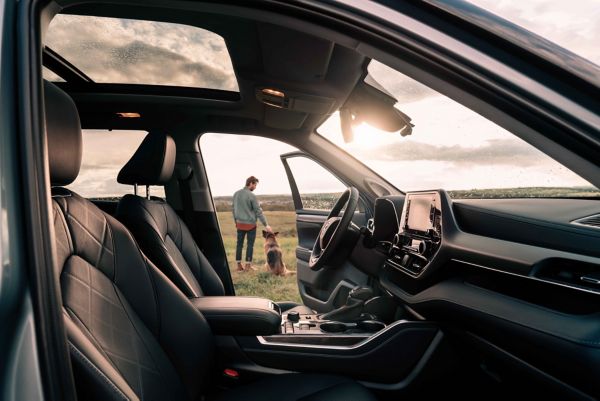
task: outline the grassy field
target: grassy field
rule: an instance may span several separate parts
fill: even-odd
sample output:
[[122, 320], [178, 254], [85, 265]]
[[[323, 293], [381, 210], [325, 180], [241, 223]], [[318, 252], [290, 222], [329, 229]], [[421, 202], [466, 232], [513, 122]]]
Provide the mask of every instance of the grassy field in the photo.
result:
[[[254, 249], [253, 264], [259, 270], [248, 272], [237, 272], [235, 258], [236, 236], [236, 230], [231, 212], [220, 211], [218, 216], [228, 260], [235, 289], [236, 295], [259, 296], [276, 301], [290, 301], [301, 302], [297, 286], [296, 275], [282, 277], [274, 276], [265, 269], [265, 256], [263, 247], [262, 228], [259, 223]], [[295, 250], [297, 246], [297, 237], [295, 223], [295, 213], [291, 211], [266, 211], [265, 215], [270, 225], [274, 231], [279, 231], [278, 241], [282, 249], [284, 262], [289, 270], [296, 271], [296, 265]], [[241, 258], [245, 257], [245, 250]]]

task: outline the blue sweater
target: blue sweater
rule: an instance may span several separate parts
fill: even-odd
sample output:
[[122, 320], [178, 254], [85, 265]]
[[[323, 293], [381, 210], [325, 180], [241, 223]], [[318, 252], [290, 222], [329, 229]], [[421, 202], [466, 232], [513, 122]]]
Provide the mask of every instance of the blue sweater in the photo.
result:
[[258, 218], [264, 226], [268, 225], [262, 209], [258, 202], [255, 194], [246, 187], [245, 187], [235, 192], [233, 196], [233, 216], [236, 223], [251, 224], [256, 224]]

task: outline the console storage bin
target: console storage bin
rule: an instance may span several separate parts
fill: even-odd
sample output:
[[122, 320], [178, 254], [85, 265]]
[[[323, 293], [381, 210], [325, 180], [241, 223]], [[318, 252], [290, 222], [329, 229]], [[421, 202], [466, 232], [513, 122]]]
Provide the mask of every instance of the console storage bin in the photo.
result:
[[280, 333], [281, 315], [278, 306], [268, 299], [253, 297], [229, 296], [215, 296], [213, 297], [203, 297], [191, 299], [196, 308], [204, 315], [211, 327], [214, 333], [218, 335], [238, 335], [245, 336], [270, 335]]

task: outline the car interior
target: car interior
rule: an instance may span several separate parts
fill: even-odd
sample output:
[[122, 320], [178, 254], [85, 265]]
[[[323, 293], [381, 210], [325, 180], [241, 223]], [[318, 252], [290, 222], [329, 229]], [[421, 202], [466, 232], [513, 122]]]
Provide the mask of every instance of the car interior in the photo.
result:
[[[352, 140], [351, 119], [366, 121], [385, 130], [410, 136], [414, 121], [394, 107], [396, 98], [368, 76], [369, 63], [376, 58], [402, 69], [402, 55], [339, 21], [335, 24], [313, 8], [313, 18], [283, 5], [259, 8], [239, 3], [135, 1], [123, 2], [53, 0], [40, 9], [40, 62], [36, 78], [42, 88], [46, 151], [42, 152], [50, 196], [49, 228], [58, 299], [73, 383], [79, 400], [349, 400], [454, 398], [491, 399], [531, 396], [549, 399], [595, 399], [600, 393], [597, 375], [600, 365], [599, 318], [600, 266], [599, 200], [595, 198], [519, 199], [454, 199], [443, 189], [403, 192], [315, 131], [333, 113], [339, 111], [344, 139]], [[288, 143], [300, 150], [282, 157], [296, 207], [298, 285], [303, 304], [236, 295], [199, 144], [200, 135], [209, 132], [262, 136]], [[59, 39], [50, 44], [52, 19], [73, 21], [71, 35], [91, 17], [178, 24], [210, 31], [225, 40], [236, 82], [222, 81], [218, 88], [143, 81], [158, 59], [168, 71], [167, 58], [142, 47], [121, 49], [138, 67], [130, 81], [97, 81], [61, 52]], [[77, 178], [82, 161], [82, 129], [143, 130], [149, 134], [115, 178], [132, 191], [118, 200], [87, 199], [66, 187]], [[306, 156], [337, 176], [348, 188], [327, 213], [303, 209], [287, 159]], [[597, 167], [582, 156], [563, 162], [590, 181], [599, 181]], [[554, 138], [552, 152], [568, 159], [577, 149]], [[486, 94], [472, 92], [467, 105], [484, 110]], [[416, 69], [415, 77], [435, 76], [442, 87], [444, 71]], [[549, 139], [539, 132], [529, 142], [540, 149]], [[151, 196], [156, 187], [164, 187], [166, 197]], [[471, 99], [485, 99], [476, 107]]]

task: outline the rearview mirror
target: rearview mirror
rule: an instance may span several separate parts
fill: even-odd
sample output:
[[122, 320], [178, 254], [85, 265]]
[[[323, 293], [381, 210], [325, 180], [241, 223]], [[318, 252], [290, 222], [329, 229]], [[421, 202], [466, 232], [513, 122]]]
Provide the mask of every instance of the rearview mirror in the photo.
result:
[[393, 106], [398, 102], [393, 95], [388, 92], [368, 74], [364, 81], [358, 83], [344, 104], [340, 109], [340, 118], [342, 135], [346, 143], [352, 142], [354, 138], [353, 125], [357, 125], [363, 122], [381, 130], [391, 132], [399, 132], [401, 136], [406, 136], [411, 134], [414, 126], [411, 122], [411, 118]]

